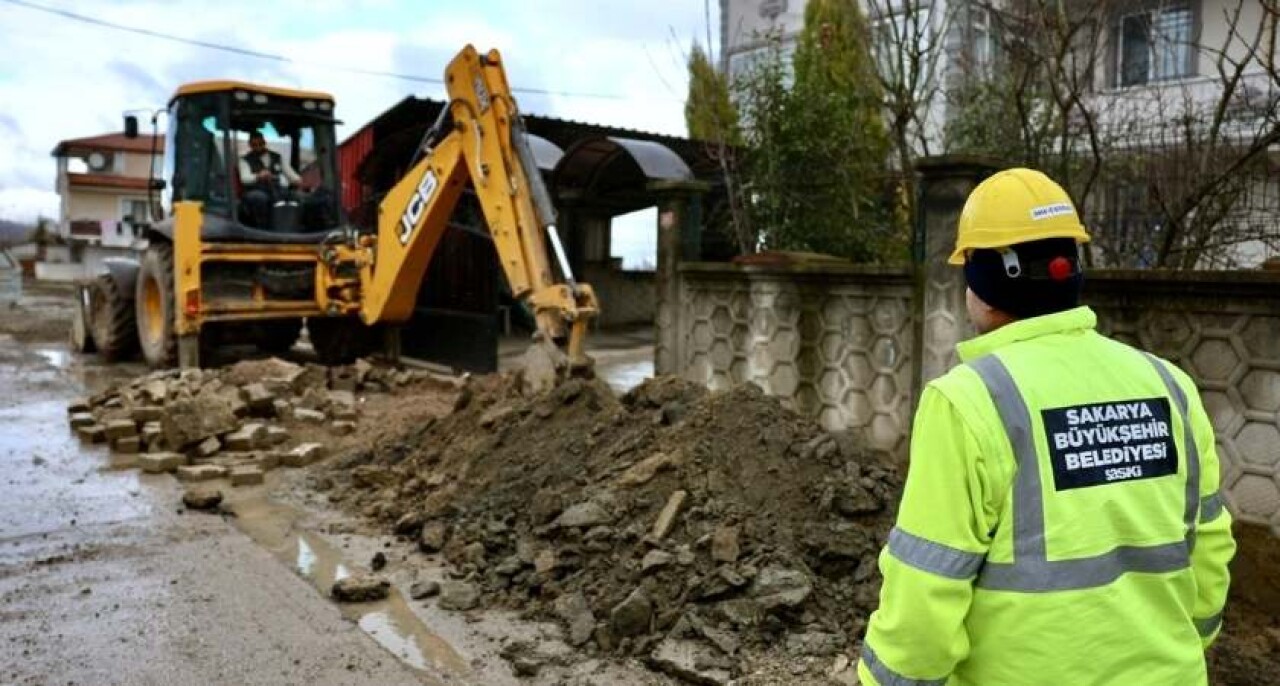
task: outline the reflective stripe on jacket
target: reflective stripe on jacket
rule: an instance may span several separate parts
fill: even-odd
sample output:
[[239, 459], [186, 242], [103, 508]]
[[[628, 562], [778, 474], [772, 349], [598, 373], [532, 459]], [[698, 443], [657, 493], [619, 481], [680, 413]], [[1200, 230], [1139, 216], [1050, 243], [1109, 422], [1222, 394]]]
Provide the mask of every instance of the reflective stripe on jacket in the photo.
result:
[[1217, 634], [1228, 585], [1227, 565], [1234, 551], [1230, 518], [1218, 498], [1219, 467], [1210, 423], [1191, 379], [1173, 365], [1096, 333], [1094, 312], [1084, 308], [1016, 322], [958, 346], [963, 364], [928, 385], [922, 394], [913, 430], [910, 469], [895, 527], [879, 560], [884, 581], [879, 609], [871, 616], [858, 669], [863, 684], [887, 686], [1188, 685], [1207, 683], [1203, 650]]

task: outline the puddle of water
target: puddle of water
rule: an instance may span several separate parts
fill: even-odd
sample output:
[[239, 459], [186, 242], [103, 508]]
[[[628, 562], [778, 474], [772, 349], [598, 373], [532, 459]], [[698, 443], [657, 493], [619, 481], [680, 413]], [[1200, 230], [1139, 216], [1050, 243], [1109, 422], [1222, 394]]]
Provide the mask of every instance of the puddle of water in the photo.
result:
[[385, 605], [385, 608], [363, 612], [357, 620], [358, 625], [381, 645], [402, 660], [420, 670], [426, 670], [430, 665], [438, 670], [460, 675], [469, 673], [470, 669], [464, 658], [444, 639], [426, 630], [422, 623], [407, 605], [402, 597], [397, 593], [387, 600], [376, 605]]
[[[594, 361], [594, 371], [596, 376], [607, 383], [613, 391], [620, 394], [629, 391], [654, 375], [654, 355], [652, 345], [639, 345], [634, 340], [621, 347], [599, 347], [588, 350], [588, 354]], [[507, 349], [500, 350], [499, 369], [504, 371], [517, 368], [521, 363], [521, 358], [527, 343], [504, 339], [503, 344]]]
[[641, 360], [622, 364], [602, 366], [598, 370], [601, 377], [617, 392], [624, 393], [639, 385], [646, 379], [653, 376], [654, 365], [652, 360]]
[[41, 349], [36, 349], [35, 353], [44, 359], [51, 366], [61, 369], [66, 368], [70, 362], [70, 351], [66, 349], [52, 348], [43, 348]]
[[[257, 500], [237, 503], [235, 507], [238, 527], [309, 581], [326, 597], [335, 582], [354, 573], [340, 551], [319, 535], [300, 529], [297, 524], [301, 515], [297, 510], [285, 505]], [[460, 675], [470, 672], [467, 662], [447, 641], [430, 631], [413, 612], [397, 589], [393, 588], [386, 600], [369, 603], [341, 603], [339, 608], [343, 616], [353, 621], [372, 638], [400, 660], [420, 671], [434, 670]]]
[[393, 654], [402, 660], [420, 669], [426, 669], [426, 659], [419, 645], [414, 641], [404, 640], [410, 633], [397, 623], [396, 618], [389, 613], [379, 612], [372, 612], [360, 617], [358, 621], [359, 626]]
[[[98, 523], [115, 522], [148, 515], [154, 503], [151, 499], [135, 497], [139, 487], [138, 475], [130, 472], [102, 473], [97, 469], [109, 456], [104, 446], [83, 444], [67, 427], [65, 404], [62, 400], [32, 400], [13, 407], [0, 407], [0, 464], [4, 464], [4, 475], [14, 496], [0, 500], [0, 537], [14, 537], [55, 530], [74, 518], [81, 526]], [[0, 369], [0, 388], [5, 388], [6, 377]], [[33, 375], [25, 374], [23, 383]]]

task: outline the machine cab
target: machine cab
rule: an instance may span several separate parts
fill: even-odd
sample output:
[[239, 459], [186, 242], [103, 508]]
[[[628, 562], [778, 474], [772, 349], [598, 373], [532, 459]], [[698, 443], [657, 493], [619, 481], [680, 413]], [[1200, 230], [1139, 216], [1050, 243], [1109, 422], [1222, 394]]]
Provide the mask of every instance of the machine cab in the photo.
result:
[[180, 86], [168, 105], [169, 122], [164, 156], [165, 206], [170, 209], [174, 200], [194, 200], [203, 202], [204, 241], [280, 242], [311, 242], [340, 227], [341, 221], [332, 96], [323, 93], [293, 90], [233, 81], [205, 81]]

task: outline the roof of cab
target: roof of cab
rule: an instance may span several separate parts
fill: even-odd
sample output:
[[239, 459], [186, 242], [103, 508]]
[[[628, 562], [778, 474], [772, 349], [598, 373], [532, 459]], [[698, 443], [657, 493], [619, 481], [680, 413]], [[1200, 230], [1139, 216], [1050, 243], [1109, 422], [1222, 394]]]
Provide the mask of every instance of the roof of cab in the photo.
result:
[[183, 96], [195, 94], [239, 90], [291, 98], [324, 100], [332, 102], [334, 98], [331, 94], [315, 91], [304, 91], [232, 80], [210, 80], [187, 83], [179, 87], [170, 100]]

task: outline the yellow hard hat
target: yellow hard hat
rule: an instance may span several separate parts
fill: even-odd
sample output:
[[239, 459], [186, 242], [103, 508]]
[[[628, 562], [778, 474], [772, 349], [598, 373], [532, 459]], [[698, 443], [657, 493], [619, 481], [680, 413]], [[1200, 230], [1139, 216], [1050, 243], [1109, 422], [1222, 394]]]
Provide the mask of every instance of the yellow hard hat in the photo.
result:
[[1090, 239], [1069, 196], [1062, 187], [1041, 172], [1024, 168], [1014, 168], [999, 172], [979, 184], [969, 195], [959, 219], [956, 246], [948, 261], [952, 265], [964, 265], [967, 250], [983, 248], [1000, 248], [1048, 238], [1074, 238], [1077, 243], [1087, 243]]

